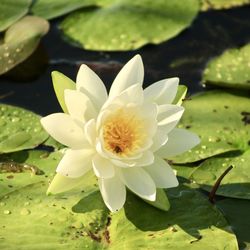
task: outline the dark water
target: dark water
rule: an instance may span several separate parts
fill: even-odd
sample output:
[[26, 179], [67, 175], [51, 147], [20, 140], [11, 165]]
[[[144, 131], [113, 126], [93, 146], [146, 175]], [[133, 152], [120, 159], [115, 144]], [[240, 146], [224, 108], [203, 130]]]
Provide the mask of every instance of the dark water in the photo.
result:
[[181, 83], [188, 86], [190, 94], [204, 90], [201, 84], [201, 80], [202, 72], [207, 62], [213, 57], [221, 53], [228, 48], [241, 46], [250, 41], [250, 6], [245, 7], [222, 11], [212, 11], [204, 13], [200, 13], [193, 23], [191, 27], [185, 30], [178, 36], [170, 40], [159, 45], [148, 45], [136, 51], [126, 52], [117, 52], [107, 53], [88, 51], [72, 46], [62, 39], [56, 24], [61, 20], [56, 20], [51, 23], [51, 28], [48, 34], [42, 41], [34, 56], [6, 76], [0, 77], [0, 102], [24, 107], [43, 115], [59, 111], [60, 109], [53, 91], [50, 74], [52, 70], [57, 70], [65, 74], [74, 80], [80, 64], [85, 62], [100, 75], [108, 88], [109, 88], [116, 74], [127, 60], [137, 53], [142, 55], [145, 67], [145, 86], [164, 78], [176, 76], [180, 77]]

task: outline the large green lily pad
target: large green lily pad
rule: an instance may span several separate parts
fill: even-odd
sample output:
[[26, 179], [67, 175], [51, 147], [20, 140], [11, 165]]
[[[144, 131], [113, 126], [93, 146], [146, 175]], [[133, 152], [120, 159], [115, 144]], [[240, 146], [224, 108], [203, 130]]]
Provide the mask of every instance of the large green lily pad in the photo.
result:
[[39, 17], [31, 16], [27, 16], [22, 19], [10, 27], [6, 32], [4, 38], [4, 43], [0, 45], [0, 75], [5, 73], [13, 68], [17, 65], [22, 62], [26, 59], [34, 52], [38, 45], [41, 37], [45, 35], [48, 31], [49, 27], [49, 23], [45, 20]]
[[238, 95], [221, 91], [210, 91], [208, 92], [199, 94], [184, 102], [185, 111], [179, 127], [183, 127], [198, 134], [201, 139], [201, 143], [191, 150], [181, 155], [175, 157], [171, 159], [176, 163], [183, 163], [194, 162], [227, 152], [239, 150], [244, 151], [248, 149], [250, 130], [249, 118], [250, 110], [250, 100], [248, 96]]
[[35, 15], [40, 16], [46, 19], [50, 19], [58, 17], [62, 15], [64, 15], [78, 9], [86, 7], [95, 6], [100, 6], [104, 5], [109, 2], [112, 2], [112, 0], [70, 0], [72, 1], [64, 0], [37, 0], [32, 6], [31, 10]]
[[0, 153], [5, 153], [17, 151], [21, 150], [26, 149], [34, 148], [40, 144], [48, 138], [48, 134], [44, 131], [40, 123], [40, 119], [41, 117], [37, 115], [30, 111], [20, 108], [8, 105], [0, 104], [0, 126], [1, 130], [0, 137]]
[[222, 210], [223, 213], [226, 217], [232, 227], [233, 231], [235, 232], [239, 243], [239, 248], [242, 250], [249, 250], [250, 248], [250, 236], [249, 232], [250, 224], [249, 216], [250, 206], [250, 201], [236, 199], [238, 200], [232, 199], [224, 199], [217, 202], [216, 203], [217, 207]]
[[203, 77], [203, 82], [207, 85], [216, 85], [224, 87], [233, 88], [246, 89], [250, 89], [250, 44], [248, 44], [239, 49], [232, 49], [226, 50], [223, 54], [212, 60], [207, 66], [204, 72]]
[[242, 154], [238, 155], [231, 154], [227, 154], [219, 157], [214, 157], [203, 162], [197, 170], [192, 173], [191, 179], [201, 186], [201, 187], [209, 192], [216, 181], [231, 164], [234, 168], [224, 177], [216, 193], [216, 194], [229, 197], [246, 199], [250, 199], [250, 168], [249, 164], [250, 160], [250, 149]]
[[202, 4], [201, 9], [204, 11], [211, 9], [228, 9], [234, 7], [238, 7], [246, 4], [250, 4], [250, 0], [201, 0]]
[[28, 186], [32, 184], [37, 183], [42, 181], [47, 182], [51, 181], [54, 175], [56, 166], [59, 162], [63, 154], [59, 151], [50, 154], [46, 151], [34, 150], [28, 151], [21, 151], [13, 153], [8, 154], [0, 155], [0, 197], [24, 187]]
[[6, 29], [12, 24], [22, 17], [28, 12], [30, 4], [32, 3], [32, 0], [17, 0], [19, 1], [13, 0], [1, 0], [0, 9], [0, 32], [5, 30]]
[[184, 1], [174, 0], [170, 1], [160, 0], [156, 1], [142, 0], [114, 0], [102, 7], [90, 8], [86, 8], [71, 14], [64, 20], [60, 26], [66, 36], [86, 49], [93, 50], [98, 50], [111, 51], [118, 50], [123, 51], [136, 49], [148, 43], [158, 44], [171, 38], [177, 35], [184, 29], [189, 26], [199, 11], [199, 0], [188, 0]]
[[181, 187], [169, 192], [170, 202], [173, 208], [168, 212], [164, 212], [150, 206], [130, 193], [128, 195], [125, 207], [120, 211], [111, 215], [102, 201], [100, 194], [94, 185], [89, 185], [87, 189], [83, 188], [84, 192], [74, 191], [69, 195], [45, 196], [47, 185], [41, 182], [20, 189], [13, 192], [1, 199], [0, 214], [1, 236], [0, 245], [1, 249], [14, 249], [18, 246], [20, 250], [53, 249], [143, 249], [197, 249], [222, 249], [237, 250], [237, 244], [235, 236], [229, 231], [227, 223], [222, 215], [197, 191]]

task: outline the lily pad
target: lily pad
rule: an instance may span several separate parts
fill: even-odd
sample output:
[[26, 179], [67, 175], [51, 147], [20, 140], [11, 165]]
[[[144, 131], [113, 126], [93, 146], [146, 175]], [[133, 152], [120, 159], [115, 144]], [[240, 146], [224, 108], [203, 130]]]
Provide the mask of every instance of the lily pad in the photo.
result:
[[171, 38], [179, 34], [184, 29], [188, 27], [196, 16], [199, 10], [199, 0], [187, 0], [183, 2], [176, 0], [169, 1], [161, 0], [156, 1], [142, 0], [114, 0], [104, 6], [93, 8], [86, 8], [71, 14], [61, 23], [60, 27], [68, 38], [77, 43], [86, 49], [93, 50], [113, 51], [117, 50], [121, 51], [132, 50], [139, 48], [148, 43], [158, 44]]
[[41, 37], [45, 35], [48, 31], [49, 27], [49, 23], [45, 20], [39, 17], [31, 16], [27, 16], [22, 19], [10, 27], [6, 32], [4, 38], [4, 43], [0, 45], [0, 75], [5, 73], [26, 59], [34, 52], [38, 45]]
[[34, 148], [40, 144], [48, 138], [48, 134], [44, 131], [40, 123], [40, 117], [32, 112], [21, 108], [8, 105], [0, 104], [0, 125], [1, 129], [0, 138], [0, 153], [7, 153], [21, 150]]
[[43, 181], [47, 183], [51, 180], [54, 175], [56, 167], [62, 157], [62, 153], [58, 151], [50, 154], [46, 151], [34, 150], [28, 151], [21, 151], [4, 155], [0, 155], [0, 197], [3, 197], [8, 194], [19, 189], [30, 185], [36, 183]]
[[246, 4], [250, 4], [250, 0], [201, 0], [202, 4], [201, 10], [206, 11], [210, 9], [228, 9], [234, 7], [238, 7]]
[[250, 168], [249, 164], [250, 160], [250, 148], [249, 150], [239, 155], [232, 154], [228, 154], [218, 157], [214, 157], [203, 162], [197, 170], [192, 173], [191, 179], [201, 186], [201, 187], [209, 192], [216, 181], [231, 164], [234, 168], [224, 177], [216, 193], [216, 194], [229, 197], [246, 199], [250, 199]]
[[238, 95], [221, 91], [210, 91], [208, 92], [199, 94], [184, 102], [185, 111], [179, 127], [183, 127], [198, 134], [201, 139], [201, 143], [191, 150], [181, 155], [171, 158], [176, 163], [184, 163], [195, 162], [204, 159], [227, 152], [240, 150], [245, 152], [248, 148], [250, 129], [249, 120], [250, 122], [250, 100], [248, 96]]
[[106, 2], [109, 1], [113, 1], [111, 0], [70, 0], [72, 1], [64, 0], [38, 0], [32, 5], [31, 12], [38, 16], [42, 17], [46, 19], [51, 19], [64, 15], [73, 11], [84, 7], [97, 6], [102, 5]]
[[203, 82], [207, 85], [217, 85], [223, 87], [245, 89], [250, 89], [250, 44], [248, 44], [239, 49], [231, 49], [226, 51], [218, 57], [212, 60], [207, 66], [204, 72], [203, 77]]
[[29, 6], [31, 5], [32, 1], [33, 0], [17, 0], [19, 1], [13, 0], [1, 0], [0, 9], [0, 32], [3, 31], [8, 28], [11, 24], [15, 23], [15, 22], [26, 14], [27, 14], [29, 10]]
[[14, 249], [18, 246], [19, 250], [38, 249], [107, 249], [163, 249], [167, 248], [174, 249], [220, 249], [237, 250], [237, 242], [235, 236], [230, 231], [227, 223], [222, 215], [197, 191], [181, 187], [170, 192], [169, 195], [172, 208], [169, 212], [164, 212], [150, 206], [129, 192], [124, 209], [111, 215], [102, 201], [100, 194], [93, 185], [81, 192], [74, 192], [70, 195], [45, 196], [46, 185], [42, 182], [25, 187], [13, 192], [1, 199], [0, 213], [1, 237], [0, 245], [1, 249]]
[[250, 224], [250, 220], [249, 220], [245, 218], [249, 218], [250, 205], [250, 201], [236, 199], [238, 200], [232, 199], [226, 199], [216, 202], [217, 207], [221, 210], [232, 227], [233, 230], [236, 234], [239, 244], [239, 246], [240, 250], [249, 250], [250, 248], [250, 236], [249, 232]]

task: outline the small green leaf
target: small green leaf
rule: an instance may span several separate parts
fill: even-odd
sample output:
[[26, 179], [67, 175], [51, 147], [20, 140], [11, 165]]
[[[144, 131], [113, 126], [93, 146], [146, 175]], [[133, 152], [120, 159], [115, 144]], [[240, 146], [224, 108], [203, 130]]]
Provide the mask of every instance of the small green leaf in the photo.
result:
[[203, 77], [203, 82], [207, 85], [215, 85], [223, 87], [245, 89], [250, 89], [250, 43], [238, 49], [233, 49], [227, 50], [221, 55], [211, 61], [207, 66], [204, 72]]
[[53, 71], [52, 74], [52, 79], [54, 88], [58, 101], [60, 104], [64, 112], [66, 113], [68, 112], [67, 109], [64, 98], [64, 90], [66, 89], [70, 89], [75, 90], [76, 87], [74, 82], [69, 78], [63, 74], [57, 71]]
[[164, 211], [168, 211], [170, 208], [170, 204], [168, 199], [167, 196], [166, 192], [162, 189], [157, 189], [156, 198], [156, 199], [153, 203], [152, 201], [144, 200], [144, 201], [157, 208]]
[[41, 18], [33, 16], [27, 16], [22, 19], [13, 25], [6, 31], [4, 39], [4, 43], [0, 47], [0, 75], [5, 73], [13, 68], [22, 62], [30, 56], [34, 52], [38, 45], [41, 37], [45, 35], [48, 31], [49, 27], [49, 23], [45, 20]]
[[242, 154], [226, 154], [222, 156], [218, 157], [214, 157], [203, 162], [197, 170], [192, 173], [191, 179], [201, 186], [201, 187], [209, 192], [216, 181], [223, 173], [228, 167], [232, 165], [233, 169], [224, 177], [216, 193], [218, 195], [230, 197], [235, 198], [250, 199], [250, 168], [249, 164], [250, 160], [250, 149]]
[[178, 0], [173, 0], [169, 1], [163, 0], [152, 1], [148, 0], [114, 0], [108, 2], [103, 6], [92, 8], [84, 8], [71, 14], [62, 22], [60, 26], [66, 36], [86, 49], [91, 50], [114, 51], [119, 51], [134, 50], [148, 43], [158, 44], [171, 38], [177, 35], [183, 30], [190, 25], [197, 14], [199, 10], [199, 0], [187, 0], [183, 2]]
[[174, 100], [172, 104], [181, 105], [183, 101], [184, 97], [185, 98], [187, 91], [187, 87], [184, 85], [179, 85], [178, 88], [178, 90]]
[[179, 126], [181, 128], [185, 128], [197, 134], [201, 139], [201, 143], [194, 148], [185, 153], [169, 159], [174, 161], [174, 163], [186, 163], [195, 162], [204, 159], [227, 152], [240, 150], [245, 151], [248, 147], [250, 127], [247, 123], [249, 121], [248, 114], [250, 111], [250, 101], [249, 97], [242, 95], [238, 95], [221, 91], [210, 91], [193, 96], [191, 100], [186, 100], [183, 104], [185, 111]]
[[1, 130], [0, 139], [0, 154], [5, 153], [17, 151], [25, 149], [35, 148], [36, 147], [48, 138], [48, 134], [44, 131], [40, 123], [40, 116], [37, 115], [30, 111], [20, 108], [8, 105], [0, 104], [0, 126]]
[[26, 14], [28, 14], [27, 13], [32, 2], [32, 0], [17, 0], [19, 1], [13, 0], [1, 0], [0, 9], [0, 32], [5, 30], [6, 29], [15, 22]]

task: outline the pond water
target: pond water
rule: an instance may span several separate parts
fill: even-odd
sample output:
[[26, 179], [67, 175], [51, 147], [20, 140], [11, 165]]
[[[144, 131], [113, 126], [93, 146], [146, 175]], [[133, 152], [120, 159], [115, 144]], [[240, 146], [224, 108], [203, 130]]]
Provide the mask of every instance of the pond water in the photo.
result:
[[187, 85], [189, 89], [189, 94], [195, 93], [204, 90], [201, 83], [202, 72], [209, 59], [220, 54], [227, 48], [241, 46], [250, 41], [249, 5], [244, 7], [219, 11], [209, 11], [204, 13], [200, 13], [193, 23], [191, 27], [185, 30], [178, 36], [170, 40], [159, 45], [149, 45], [135, 51], [127, 52], [112, 52], [112, 53], [88, 51], [72, 46], [61, 38], [61, 34], [57, 27], [59, 19], [52, 21], [50, 30], [33, 56], [14, 70], [6, 75], [0, 78], [0, 101], [4, 103], [20, 106], [26, 108], [42, 115], [60, 111], [53, 89], [50, 75], [53, 70], [60, 71], [74, 80], [80, 64], [85, 63], [100, 75], [108, 89], [113, 79], [124, 63], [130, 59], [133, 55], [138, 53], [142, 55], [145, 67], [145, 86], [163, 78], [177, 76], [181, 78], [181, 83]]

